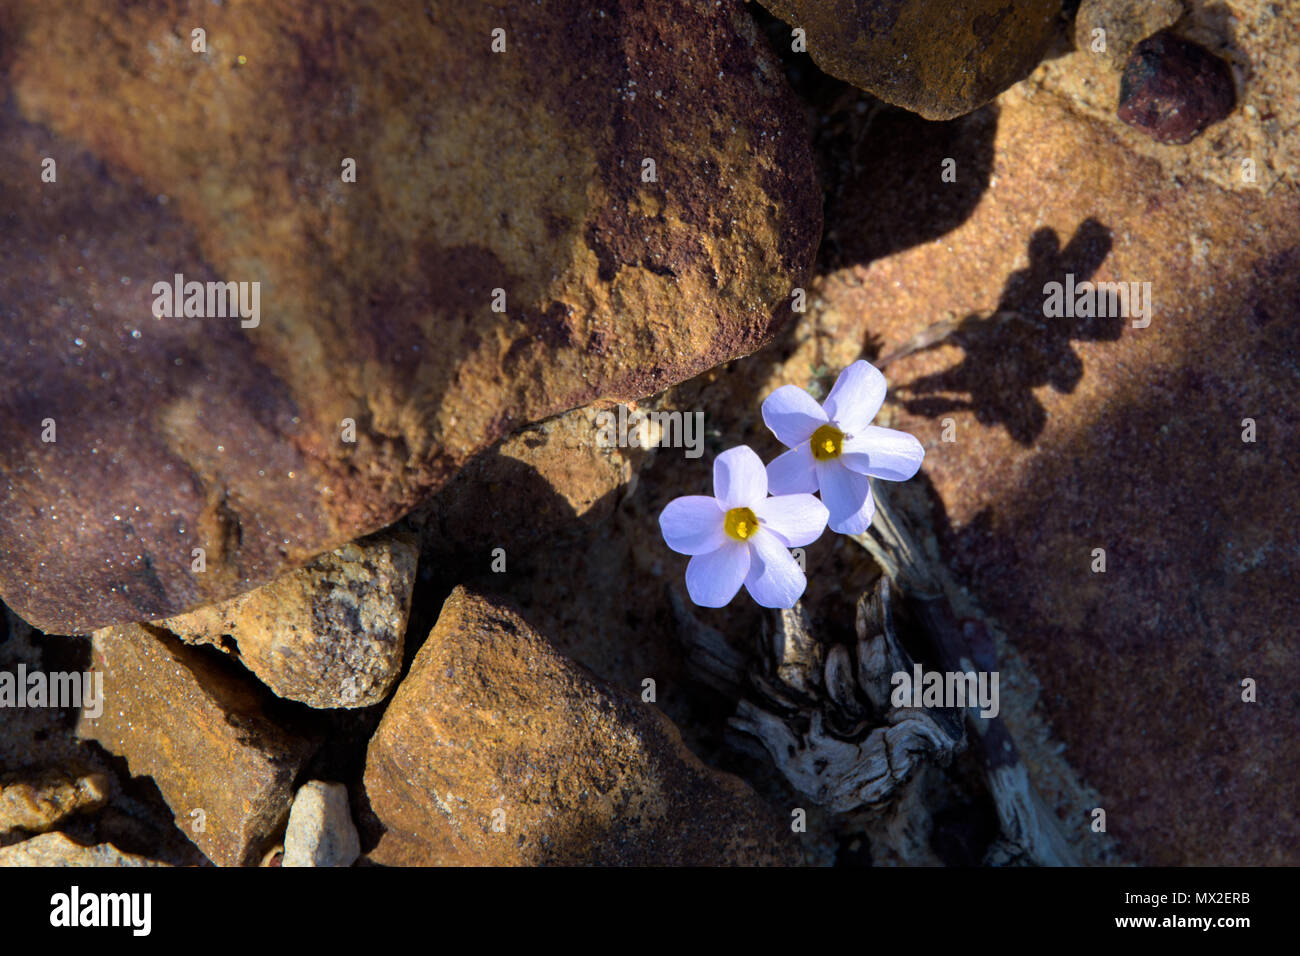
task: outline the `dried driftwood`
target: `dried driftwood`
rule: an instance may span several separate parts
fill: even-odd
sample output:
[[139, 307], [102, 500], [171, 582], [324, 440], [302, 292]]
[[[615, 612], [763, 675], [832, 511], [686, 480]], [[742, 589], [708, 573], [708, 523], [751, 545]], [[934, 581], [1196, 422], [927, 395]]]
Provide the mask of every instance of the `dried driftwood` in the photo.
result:
[[945, 767], [966, 745], [965, 726], [999, 817], [1002, 832], [985, 857], [989, 864], [1069, 865], [1076, 860], [1036, 793], [1003, 720], [979, 716], [977, 706], [961, 712], [940, 708], [895, 707], [890, 700], [892, 674], [912, 671], [914, 661], [899, 637], [895, 610], [905, 607], [911, 628], [907, 634], [947, 671], [993, 670], [995, 663], [972, 650], [972, 636], [956, 624], [941, 573], [876, 487], [877, 517], [869, 533], [854, 538], [872, 553], [884, 572], [875, 589], [858, 600], [855, 646], [818, 641], [801, 606], [777, 613], [755, 649], [737, 648], [718, 631], [697, 621], [676, 592], [670, 592], [686, 650], [688, 674], [738, 703], [730, 727], [758, 743], [793, 788], [833, 814], [868, 813], [880, 819], [880, 832], [899, 834], [890, 854], [902, 860], [921, 860], [919, 833], [928, 827], [928, 815], [911, 783], [922, 766]]
[[[1052, 866], [1077, 864], [1076, 855], [1060, 832], [1033, 785], [1005, 722], [999, 717], [981, 717], [976, 707], [966, 708], [965, 720], [987, 787], [997, 809], [1002, 833], [987, 854], [985, 862], [994, 865], [1022, 864]], [[975, 621], [959, 627], [947, 597], [942, 573], [924, 552], [892, 506], [876, 480], [871, 481], [876, 501], [876, 517], [868, 533], [855, 537], [902, 588], [909, 613], [916, 622], [918, 636], [927, 641], [943, 670], [965, 672], [996, 668], [990, 654], [982, 661], [974, 649], [983, 626]]]
[[758, 740], [792, 787], [832, 813], [886, 809], [924, 761], [946, 765], [963, 744], [960, 720], [948, 711], [893, 707], [889, 702], [893, 672], [912, 669], [912, 660], [893, 633], [888, 580], [882, 579], [881, 590], [864, 597], [858, 608], [858, 645], [824, 645], [813, 636], [802, 607], [780, 612], [776, 625], [768, 630], [759, 653], [749, 656], [732, 649], [718, 631], [699, 625], [676, 598], [679, 618], [686, 617], [687, 669], [701, 681], [739, 698], [731, 727]]

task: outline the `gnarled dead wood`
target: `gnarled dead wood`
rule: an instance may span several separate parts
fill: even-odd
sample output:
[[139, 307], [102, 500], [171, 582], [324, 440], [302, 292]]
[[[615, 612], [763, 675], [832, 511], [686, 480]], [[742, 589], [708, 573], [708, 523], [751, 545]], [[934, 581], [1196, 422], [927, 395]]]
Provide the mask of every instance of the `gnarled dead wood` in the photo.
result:
[[807, 616], [800, 606], [779, 613], [776, 624], [766, 632], [757, 653], [749, 657], [731, 648], [717, 630], [699, 625], [678, 598], [674, 600], [686, 643], [688, 670], [698, 679], [720, 690], [741, 692], [731, 727], [758, 740], [793, 788], [832, 813], [887, 809], [900, 789], [926, 760], [944, 766], [963, 745], [961, 722], [951, 712], [890, 706], [890, 675], [912, 667], [912, 661], [893, 633], [887, 579], [881, 579], [882, 590], [865, 597], [859, 605], [857, 646], [824, 645], [811, 633]]
[[[969, 672], [996, 668], [991, 652], [981, 655], [974, 648], [991, 644], [978, 621], [959, 626], [945, 591], [944, 574], [922, 549], [888, 499], [879, 482], [871, 480], [876, 502], [876, 517], [866, 535], [854, 536], [901, 586], [909, 614], [916, 622], [918, 635], [928, 642], [943, 670]], [[1008, 727], [1000, 717], [982, 717], [977, 707], [967, 707], [965, 719], [984, 779], [997, 810], [1002, 833], [984, 859], [992, 865], [1023, 864], [1054, 866], [1078, 864], [1076, 855], [1060, 832], [1030, 780]]]
[[[898, 816], [896, 830], [912, 833], [929, 825], [928, 817], [909, 784], [923, 765], [945, 766], [967, 745], [966, 726], [987, 789], [996, 807], [1001, 831], [984, 858], [987, 864], [1073, 865], [1076, 858], [1037, 794], [1005, 723], [998, 717], [981, 717], [978, 705], [959, 711], [946, 708], [894, 706], [892, 676], [913, 671], [914, 660], [899, 638], [896, 614], [904, 612], [910, 639], [945, 671], [968, 673], [995, 670], [991, 652], [976, 652], [992, 644], [973, 621], [959, 627], [947, 595], [947, 578], [938, 562], [922, 548], [874, 480], [877, 510], [871, 530], [855, 539], [872, 554], [884, 572], [876, 587], [857, 602], [856, 645], [823, 642], [813, 634], [803, 606], [776, 613], [753, 648], [738, 647], [717, 630], [698, 621], [675, 590], [670, 592], [686, 652], [687, 673], [737, 703], [731, 729], [759, 743], [792, 788], [835, 815], [866, 811], [886, 821]], [[896, 858], [917, 859], [917, 853], [899, 848]]]

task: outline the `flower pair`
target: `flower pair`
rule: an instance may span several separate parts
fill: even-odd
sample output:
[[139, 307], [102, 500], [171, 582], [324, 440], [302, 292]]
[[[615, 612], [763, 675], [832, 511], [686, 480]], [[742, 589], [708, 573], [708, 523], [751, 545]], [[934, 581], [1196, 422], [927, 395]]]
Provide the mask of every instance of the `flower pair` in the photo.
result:
[[686, 573], [687, 590], [694, 604], [721, 608], [731, 600], [743, 584], [760, 606], [791, 608], [806, 588], [806, 576], [787, 549], [813, 543], [828, 525], [839, 533], [860, 534], [870, 526], [874, 510], [869, 477], [902, 482], [917, 473], [925, 453], [919, 441], [909, 434], [869, 424], [882, 406], [887, 387], [883, 374], [863, 360], [844, 369], [823, 405], [798, 386], [780, 387], [763, 402], [762, 416], [769, 429], [789, 449], [765, 467], [749, 446], [738, 446], [720, 454], [714, 462], [714, 496], [681, 496], [668, 504], [659, 520], [667, 546], [691, 557]]

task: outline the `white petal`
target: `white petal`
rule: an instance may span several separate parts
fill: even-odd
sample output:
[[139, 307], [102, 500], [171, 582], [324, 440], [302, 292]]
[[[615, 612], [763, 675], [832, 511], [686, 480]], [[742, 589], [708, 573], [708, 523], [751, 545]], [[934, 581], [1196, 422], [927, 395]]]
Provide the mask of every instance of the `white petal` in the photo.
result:
[[791, 448], [807, 441], [818, 427], [828, 422], [827, 415], [812, 397], [805, 390], [793, 385], [787, 385], [777, 389], [764, 400], [762, 407], [762, 416], [766, 425], [782, 443]]
[[721, 548], [709, 553], [693, 556], [688, 564], [685, 577], [688, 592], [692, 601], [699, 606], [717, 608], [727, 605], [738, 591], [751, 567], [751, 557], [748, 545], [741, 542], [728, 540]]
[[806, 577], [785, 546], [776, 535], [761, 528], [748, 541], [752, 554], [752, 562], [744, 582], [747, 590], [758, 604], [771, 608], [791, 608], [806, 589]]
[[704, 496], [683, 496], [672, 500], [660, 515], [659, 522], [664, 539], [670, 549], [682, 554], [697, 555], [714, 551], [727, 542], [724, 527], [724, 512], [715, 498]]
[[834, 532], [846, 534], [858, 534], [868, 530], [874, 513], [874, 503], [870, 490], [869, 479], [848, 469], [838, 460], [818, 463], [817, 470], [821, 497], [829, 512], [829, 526]]
[[828, 511], [825, 505], [812, 494], [792, 494], [768, 498], [753, 510], [763, 526], [774, 534], [788, 547], [799, 547], [810, 544], [819, 538], [825, 529], [828, 518]]
[[729, 449], [718, 455], [714, 463], [714, 493], [724, 509], [740, 507], [752, 507], [767, 496], [767, 478], [766, 471], [758, 455], [750, 447], [742, 445]]
[[768, 488], [771, 494], [782, 495], [801, 493], [815, 493], [818, 488], [814, 466], [815, 462], [808, 441], [781, 454], [767, 465]]
[[824, 405], [825, 413], [842, 431], [856, 433], [869, 425], [881, 408], [887, 391], [887, 385], [884, 375], [866, 361], [860, 360], [851, 364], [841, 372]]
[[846, 467], [855, 472], [893, 481], [905, 481], [915, 475], [921, 465], [925, 452], [919, 440], [910, 434], [901, 431], [875, 426], [867, 426], [844, 442], [842, 460]]

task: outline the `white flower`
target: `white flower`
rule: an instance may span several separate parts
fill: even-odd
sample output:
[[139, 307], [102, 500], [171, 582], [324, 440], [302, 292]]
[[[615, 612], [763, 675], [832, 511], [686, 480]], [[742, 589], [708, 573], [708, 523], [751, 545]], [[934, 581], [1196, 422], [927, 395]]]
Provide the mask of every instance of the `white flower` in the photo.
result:
[[861, 359], [842, 371], [824, 404], [820, 405], [804, 390], [791, 384], [777, 389], [762, 403], [763, 422], [789, 450], [778, 457], [767, 466], [768, 483], [774, 495], [808, 493], [819, 490], [828, 510], [831, 530], [846, 534], [861, 534], [870, 526], [874, 509], [868, 476], [894, 481], [906, 481], [917, 472], [925, 454], [921, 443], [911, 434], [870, 424], [883, 403], [887, 388], [882, 372]]
[[686, 587], [693, 603], [707, 607], [725, 607], [743, 584], [757, 603], [770, 608], [791, 608], [806, 589], [806, 576], [787, 549], [813, 543], [825, 529], [828, 515], [824, 504], [808, 492], [768, 498], [768, 477], [759, 456], [747, 446], [738, 446], [721, 453], [714, 462], [714, 496], [683, 496], [670, 501], [659, 518], [664, 540], [673, 551], [692, 556], [686, 571]]

